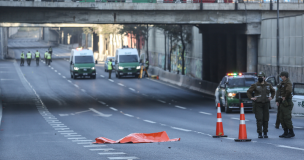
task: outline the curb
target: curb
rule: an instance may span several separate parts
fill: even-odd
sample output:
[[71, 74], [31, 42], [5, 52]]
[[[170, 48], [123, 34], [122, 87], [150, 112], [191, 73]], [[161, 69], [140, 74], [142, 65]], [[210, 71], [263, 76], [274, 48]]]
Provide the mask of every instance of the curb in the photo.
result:
[[219, 84], [215, 83], [194, 78], [189, 77], [184, 75], [177, 74], [170, 72], [162, 70], [161, 68], [150, 66], [149, 73], [151, 75], [159, 75], [159, 79], [164, 82], [165, 82], [179, 86], [183, 87], [206, 94], [213, 96], [215, 96], [214, 94], [216, 89], [218, 85]]

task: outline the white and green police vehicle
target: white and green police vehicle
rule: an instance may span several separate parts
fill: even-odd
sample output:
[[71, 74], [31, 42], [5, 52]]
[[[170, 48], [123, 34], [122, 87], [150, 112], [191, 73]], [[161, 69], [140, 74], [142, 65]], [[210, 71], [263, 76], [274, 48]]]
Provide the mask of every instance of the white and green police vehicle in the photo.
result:
[[139, 57], [137, 49], [129, 48], [122, 48], [116, 50], [115, 63], [115, 70], [116, 76], [117, 78], [121, 78], [123, 76], [133, 76], [138, 77], [140, 73], [140, 70]]
[[294, 104], [293, 110], [292, 111], [292, 115], [295, 117], [304, 117], [304, 83], [293, 83], [293, 96], [292, 100]]
[[94, 55], [92, 50], [86, 49], [78, 48], [76, 49], [72, 49], [70, 59], [70, 70], [71, 78], [75, 78], [73, 79], [80, 78], [91, 78], [96, 79], [96, 70], [94, 60]]
[[[252, 110], [252, 100], [247, 97], [247, 91], [251, 85], [257, 82], [258, 78], [255, 73], [241, 72], [243, 73], [227, 73], [227, 75], [223, 77], [223, 78], [216, 89], [215, 94], [215, 104], [216, 108], [219, 102], [221, 106], [221, 110], [227, 112], [225, 113], [229, 113], [235, 110], [240, 110], [240, 103], [243, 103], [245, 111], [246, 110]], [[271, 83], [274, 88], [276, 89], [277, 82], [276, 81], [275, 77], [271, 76], [266, 78], [266, 82]], [[275, 98], [270, 102], [270, 106], [276, 106], [275, 103]]]

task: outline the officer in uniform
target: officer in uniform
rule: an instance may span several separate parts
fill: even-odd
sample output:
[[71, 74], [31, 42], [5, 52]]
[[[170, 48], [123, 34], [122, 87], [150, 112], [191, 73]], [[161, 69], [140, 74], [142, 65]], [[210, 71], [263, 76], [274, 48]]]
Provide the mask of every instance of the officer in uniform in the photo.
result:
[[47, 66], [48, 64], [48, 60], [47, 59], [48, 55], [48, 51], [47, 50], [44, 54], [44, 59]]
[[280, 73], [280, 77], [282, 80], [281, 84], [278, 89], [281, 95], [280, 102], [279, 100], [280, 110], [280, 120], [283, 130], [284, 128], [284, 133], [278, 137], [282, 138], [290, 138], [295, 136], [293, 129], [291, 113], [292, 110], [294, 105], [292, 101], [292, 94], [291, 96], [292, 88], [292, 84], [288, 77], [288, 72], [284, 71]]
[[111, 75], [113, 66], [112, 63], [112, 59], [110, 59], [110, 61], [108, 63], [108, 69], [109, 75], [109, 79], [111, 79]]
[[36, 65], [39, 66], [40, 53], [39, 53], [37, 49], [35, 55], [36, 61]]
[[24, 61], [25, 55], [23, 51], [22, 50], [21, 57], [21, 61], [20, 66], [24, 66]]
[[147, 76], [148, 78], [148, 76], [149, 62], [147, 57], [146, 59], [145, 66], [145, 73], [144, 77]]
[[51, 59], [51, 54], [48, 54], [47, 57], [47, 65], [50, 65]]
[[[257, 128], [258, 138], [263, 138], [262, 133], [263, 130], [264, 134], [264, 138], [268, 138], [267, 134], [268, 130], [269, 112], [270, 101], [274, 98], [275, 92], [275, 90], [269, 82], [268, 84], [265, 80], [265, 73], [263, 72], [259, 72], [258, 75], [258, 82], [255, 82], [257, 83], [251, 85], [249, 89], [247, 90], [247, 94], [248, 98], [254, 101], [255, 109], [255, 115], [257, 124]], [[254, 97], [252, 97], [253, 91], [254, 93]], [[268, 95], [271, 93], [271, 96]]]
[[[52, 58], [52, 48], [51, 45], [48, 49], [48, 55], [49, 53]], [[51, 61], [53, 60], [51, 59], [48, 60]], [[49, 63], [50, 63], [51, 62], [49, 62]]]
[[30, 66], [32, 57], [32, 53], [31, 55], [30, 51], [28, 51], [27, 56], [27, 62], [28, 66]]
[[277, 114], [275, 126], [276, 129], [279, 129], [280, 123], [281, 125], [280, 120], [280, 105], [279, 105], [281, 98], [281, 94], [279, 89], [278, 89], [281, 85], [282, 80], [283, 79], [279, 78], [280, 79], [280, 83], [277, 85], [276, 98], [276, 104], [278, 108], [277, 110]]

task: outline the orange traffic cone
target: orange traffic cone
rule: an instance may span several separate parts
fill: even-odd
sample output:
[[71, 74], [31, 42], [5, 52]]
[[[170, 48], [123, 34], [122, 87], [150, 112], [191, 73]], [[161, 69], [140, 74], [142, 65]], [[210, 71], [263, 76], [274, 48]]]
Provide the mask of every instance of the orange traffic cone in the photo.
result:
[[218, 103], [217, 108], [217, 118], [216, 131], [216, 135], [212, 137], [214, 138], [227, 137], [227, 135], [224, 135], [223, 125], [222, 123], [221, 108], [220, 103]]
[[243, 102], [242, 104], [241, 102], [240, 115], [240, 120], [239, 131], [239, 135], [238, 139], [235, 139], [236, 142], [246, 142], [251, 141], [251, 139], [247, 139], [247, 134], [245, 121], [244, 108]]
[[159, 76], [157, 75], [156, 79], [159, 80]]

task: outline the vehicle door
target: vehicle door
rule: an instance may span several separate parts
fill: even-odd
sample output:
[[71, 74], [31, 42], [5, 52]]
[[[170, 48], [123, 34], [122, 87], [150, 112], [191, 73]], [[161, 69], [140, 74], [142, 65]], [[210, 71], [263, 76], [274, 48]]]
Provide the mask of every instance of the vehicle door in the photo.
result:
[[221, 106], [224, 106], [225, 104], [225, 93], [226, 89], [227, 77], [226, 76], [224, 77], [223, 78], [219, 86], [219, 90], [218, 93], [219, 91], [219, 95], [218, 98], [219, 96], [219, 101], [221, 104]]
[[294, 104], [293, 111], [292, 109], [292, 114], [296, 117], [304, 117], [304, 83], [293, 83], [293, 93], [292, 91], [293, 96], [292, 100]]

